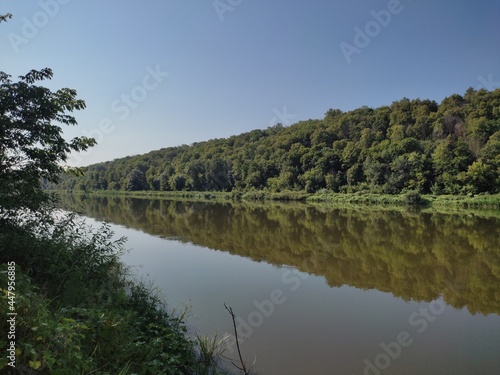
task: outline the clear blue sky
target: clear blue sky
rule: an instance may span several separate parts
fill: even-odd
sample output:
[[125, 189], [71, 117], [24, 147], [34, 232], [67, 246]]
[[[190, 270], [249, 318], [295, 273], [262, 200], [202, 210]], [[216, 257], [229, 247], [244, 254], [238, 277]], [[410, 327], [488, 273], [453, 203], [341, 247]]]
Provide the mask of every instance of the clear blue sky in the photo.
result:
[[[233, 0], [99, 0], [56, 0], [24, 1], [3, 0], [0, 13], [12, 13], [14, 18], [0, 26], [0, 69], [16, 77], [34, 68], [51, 67], [55, 77], [48, 85], [52, 88], [69, 87], [77, 89], [79, 96], [87, 102], [87, 110], [77, 112], [78, 127], [64, 129], [68, 137], [86, 134], [95, 135], [100, 142], [91, 152], [73, 160], [73, 164], [84, 165], [157, 149], [232, 135], [258, 128], [265, 128], [279, 121], [287, 125], [300, 120], [323, 117], [328, 108], [348, 110], [363, 106], [377, 107], [405, 97], [440, 100], [454, 93], [463, 94], [468, 87], [500, 87], [500, 2], [496, 0]], [[356, 35], [355, 28], [371, 34], [367, 39]], [[351, 45], [356, 52], [344, 53], [341, 46]], [[372, 11], [381, 14], [378, 22]], [[101, 126], [101, 134], [91, 132]]]

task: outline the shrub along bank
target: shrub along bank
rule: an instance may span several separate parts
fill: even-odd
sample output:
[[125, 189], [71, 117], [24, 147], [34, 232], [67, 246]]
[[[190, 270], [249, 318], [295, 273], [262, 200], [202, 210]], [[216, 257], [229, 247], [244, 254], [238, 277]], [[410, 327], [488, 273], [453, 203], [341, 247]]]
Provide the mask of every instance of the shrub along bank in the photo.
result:
[[247, 191], [217, 192], [179, 191], [158, 192], [154, 191], [139, 191], [135, 192], [123, 191], [105, 191], [101, 190], [87, 191], [61, 191], [57, 193], [88, 197], [92, 196], [117, 198], [117, 197], [177, 200], [220, 201], [292, 201], [341, 205], [387, 206], [391, 207], [398, 206], [422, 206], [439, 209], [500, 209], [500, 194], [490, 194], [484, 193], [476, 195], [442, 195], [422, 194], [412, 189], [401, 194], [380, 194], [360, 191], [355, 193], [335, 193], [327, 189], [323, 189], [315, 193], [308, 193], [297, 191], [285, 191], [277, 192], [252, 189]]
[[4, 354], [0, 359], [0, 372], [27, 374], [221, 374], [216, 361], [208, 361], [199, 353], [196, 342], [188, 338], [182, 318], [168, 312], [161, 298], [143, 283], [134, 281], [120, 260], [124, 239], [114, 240], [109, 226], [105, 225], [99, 230], [93, 230], [71, 215], [55, 221], [37, 213], [36, 217], [25, 218], [16, 222], [3, 221], [0, 227], [0, 309], [3, 317], [16, 317], [12, 322], [2, 318], [0, 344]]

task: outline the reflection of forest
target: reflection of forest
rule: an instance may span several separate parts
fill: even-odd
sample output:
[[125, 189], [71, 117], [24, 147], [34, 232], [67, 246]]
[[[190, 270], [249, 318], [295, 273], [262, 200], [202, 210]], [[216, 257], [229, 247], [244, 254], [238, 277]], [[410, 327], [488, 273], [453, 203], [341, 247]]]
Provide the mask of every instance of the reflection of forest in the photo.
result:
[[330, 286], [346, 285], [389, 292], [406, 300], [431, 300], [441, 295], [447, 303], [457, 308], [467, 307], [471, 312], [500, 314], [500, 280], [499, 219], [478, 217], [466, 214], [460, 215], [429, 213], [416, 214], [391, 211], [321, 208], [304, 205], [231, 203], [212, 203], [106, 198], [94, 198], [81, 201], [65, 196], [62, 203], [69, 208], [78, 209], [88, 216], [143, 230], [150, 234], [186, 241], [277, 265], [287, 264], [309, 273], [324, 276]]

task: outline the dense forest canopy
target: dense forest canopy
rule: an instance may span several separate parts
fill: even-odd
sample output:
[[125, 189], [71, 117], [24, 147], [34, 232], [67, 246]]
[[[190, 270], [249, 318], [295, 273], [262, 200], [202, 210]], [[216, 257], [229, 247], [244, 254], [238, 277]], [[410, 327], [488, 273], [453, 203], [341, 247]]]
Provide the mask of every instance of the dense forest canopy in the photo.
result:
[[500, 89], [492, 91], [470, 89], [462, 96], [456, 94], [446, 98], [439, 104], [431, 100], [410, 100], [406, 98], [376, 109], [365, 107], [346, 112], [330, 109], [322, 120], [301, 121], [288, 127], [278, 124], [263, 130], [256, 130], [227, 138], [162, 149], [141, 155], [127, 157], [86, 167], [84, 176], [64, 176], [57, 188], [71, 190], [183, 191], [224, 191], [262, 189], [273, 191], [292, 190], [314, 192], [324, 189], [334, 192], [351, 192], [364, 191], [395, 194], [411, 190], [423, 193], [452, 194], [500, 193]]

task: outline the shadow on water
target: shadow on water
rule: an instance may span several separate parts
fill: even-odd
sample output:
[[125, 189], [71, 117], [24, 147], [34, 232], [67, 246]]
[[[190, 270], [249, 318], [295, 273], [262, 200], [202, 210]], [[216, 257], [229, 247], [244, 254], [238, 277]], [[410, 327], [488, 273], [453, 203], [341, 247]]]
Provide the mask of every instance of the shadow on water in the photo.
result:
[[168, 239], [175, 239], [277, 265], [287, 264], [307, 273], [323, 276], [330, 287], [347, 285], [363, 289], [375, 289], [390, 293], [405, 300], [430, 301], [440, 296], [450, 305], [456, 308], [466, 307], [471, 313], [500, 314], [500, 219], [480, 217], [472, 214], [448, 214], [424, 212], [334, 208], [295, 204], [216, 203], [116, 198], [91, 198], [83, 200], [70, 196], [62, 196], [64, 208], [75, 210], [95, 219], [108, 221]]

